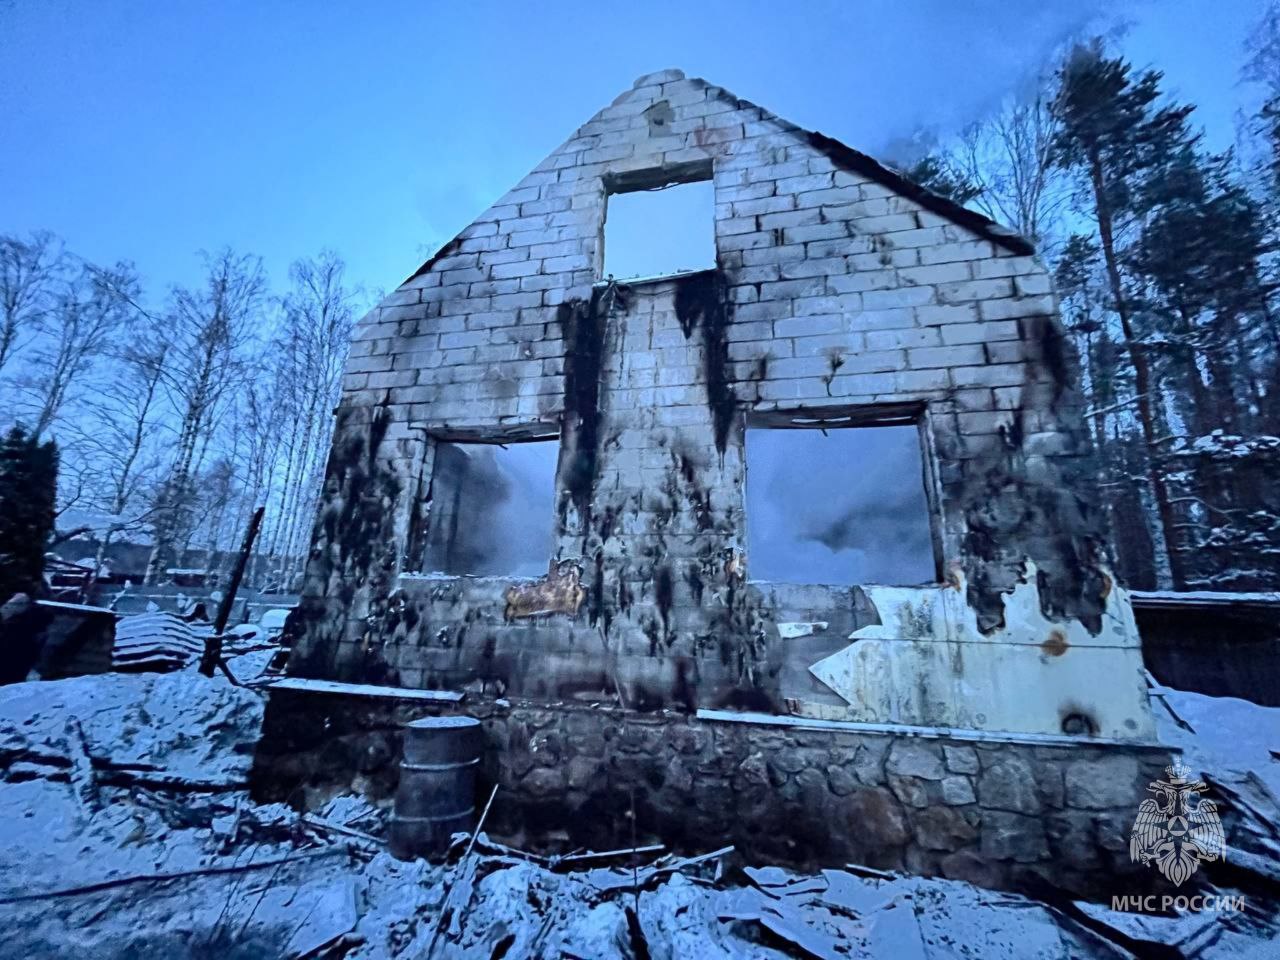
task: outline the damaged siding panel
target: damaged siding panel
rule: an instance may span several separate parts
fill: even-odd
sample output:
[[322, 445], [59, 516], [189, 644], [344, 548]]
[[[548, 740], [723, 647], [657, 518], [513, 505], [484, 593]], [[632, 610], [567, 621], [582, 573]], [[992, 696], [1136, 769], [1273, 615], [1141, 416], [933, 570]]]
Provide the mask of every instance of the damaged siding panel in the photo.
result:
[[809, 667], [811, 674], [847, 702], [843, 710], [806, 702], [797, 695], [792, 707], [800, 714], [874, 722], [915, 722], [981, 730], [1080, 733], [1124, 740], [1148, 740], [1156, 735], [1147, 706], [1140, 641], [1127, 593], [1117, 586], [1108, 592], [1103, 630], [1094, 635], [1077, 620], [1061, 622], [1044, 617], [1035, 566], [1031, 564], [1004, 603], [1004, 625], [996, 632], [982, 632], [975, 611], [966, 602], [963, 581], [935, 589], [861, 587], [878, 621], [851, 632], [847, 646]]
[[916, 641], [871, 640], [854, 645], [845, 658], [811, 667], [823, 682], [851, 700], [845, 708], [795, 700], [797, 715], [880, 723], [898, 723], [1000, 732], [1033, 732], [1096, 736], [1117, 740], [1150, 742], [1156, 735], [1146, 707], [1141, 651], [1084, 647], [1062, 659], [1046, 658], [1037, 647], [1023, 644], [945, 644]]

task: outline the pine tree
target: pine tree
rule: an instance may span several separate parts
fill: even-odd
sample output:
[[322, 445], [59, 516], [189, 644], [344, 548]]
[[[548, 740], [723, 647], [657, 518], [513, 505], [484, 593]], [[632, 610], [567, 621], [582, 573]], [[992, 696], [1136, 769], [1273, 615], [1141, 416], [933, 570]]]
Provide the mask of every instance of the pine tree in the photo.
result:
[[1116, 403], [1118, 375], [1103, 308], [1100, 278], [1099, 248], [1093, 238], [1083, 234], [1074, 234], [1064, 244], [1055, 268], [1055, 285], [1060, 297], [1064, 325], [1076, 339], [1086, 380], [1084, 387], [1091, 400], [1090, 423], [1096, 448], [1101, 452], [1107, 443], [1107, 412]]
[[912, 164], [903, 168], [899, 171], [904, 178], [956, 203], [964, 205], [976, 198], [982, 191], [978, 186], [953, 164], [939, 154], [930, 152]]
[[36, 595], [42, 592], [45, 551], [54, 528], [58, 456], [55, 444], [51, 441], [41, 443], [19, 426], [15, 426], [0, 444], [0, 599], [6, 600], [18, 591]]
[[1131, 269], [1149, 285], [1150, 308], [1170, 318], [1162, 331], [1180, 353], [1198, 410], [1199, 432], [1238, 428], [1242, 394], [1248, 393], [1247, 361], [1241, 350], [1242, 320], [1258, 311], [1264, 295], [1259, 263], [1264, 247], [1262, 213], [1244, 188], [1229, 177], [1231, 155], [1201, 156], [1188, 145], [1174, 155], [1157, 176], [1151, 176], [1141, 192], [1148, 217], [1130, 257]]
[[1272, 527], [1276, 505], [1265, 477], [1275, 469], [1275, 443], [1257, 436], [1250, 397], [1257, 393], [1258, 323], [1265, 292], [1260, 263], [1264, 253], [1264, 221], [1258, 205], [1235, 177], [1231, 154], [1206, 155], [1187, 142], [1149, 173], [1140, 190], [1140, 205], [1146, 214], [1127, 258], [1129, 269], [1141, 285], [1141, 297], [1148, 328], [1157, 336], [1166, 385], [1166, 405], [1181, 411], [1168, 433], [1165, 460], [1178, 467], [1170, 476], [1186, 559], [1185, 572], [1194, 584], [1248, 589], [1274, 577], [1275, 562], [1253, 549], [1259, 533]]
[[1137, 328], [1131, 291], [1122, 274], [1124, 234], [1130, 231], [1140, 211], [1140, 189], [1146, 175], [1166, 157], [1172, 148], [1194, 142], [1186, 127], [1190, 106], [1158, 106], [1160, 73], [1147, 70], [1135, 78], [1127, 61], [1106, 57], [1098, 43], [1074, 50], [1061, 72], [1058, 110], [1061, 126], [1055, 146], [1056, 161], [1063, 169], [1080, 173], [1087, 186], [1089, 211], [1096, 223], [1111, 302], [1134, 375], [1134, 404], [1148, 455], [1147, 475], [1159, 520], [1158, 528], [1173, 585], [1184, 586], [1187, 578], [1178, 546], [1177, 519], [1166, 480], [1158, 460], [1159, 428], [1159, 388], [1149, 353]]

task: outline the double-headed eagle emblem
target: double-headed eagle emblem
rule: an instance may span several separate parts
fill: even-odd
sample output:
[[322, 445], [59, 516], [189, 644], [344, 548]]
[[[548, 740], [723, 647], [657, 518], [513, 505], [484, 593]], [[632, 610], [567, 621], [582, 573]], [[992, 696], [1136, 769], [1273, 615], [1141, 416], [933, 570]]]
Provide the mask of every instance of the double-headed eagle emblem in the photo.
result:
[[1202, 861], [1213, 861], [1225, 856], [1225, 838], [1216, 803], [1201, 796], [1208, 788], [1204, 781], [1190, 779], [1191, 770], [1178, 759], [1165, 770], [1168, 780], [1155, 780], [1146, 788], [1155, 796], [1142, 801], [1130, 835], [1131, 860], [1145, 864], [1154, 863], [1163, 875], [1177, 887], [1194, 874]]

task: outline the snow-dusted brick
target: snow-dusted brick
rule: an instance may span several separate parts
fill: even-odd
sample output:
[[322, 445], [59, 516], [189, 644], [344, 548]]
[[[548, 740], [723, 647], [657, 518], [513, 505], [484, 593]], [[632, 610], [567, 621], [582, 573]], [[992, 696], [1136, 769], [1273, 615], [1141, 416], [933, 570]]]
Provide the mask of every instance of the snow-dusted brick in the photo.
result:
[[982, 364], [988, 361], [982, 345], [967, 345], [965, 346], [948, 346], [944, 347], [912, 348], [907, 351], [908, 365], [914, 369], [955, 367]]
[[913, 328], [889, 330], [868, 330], [865, 335], [865, 341], [869, 350], [884, 350], [921, 347], [932, 347], [941, 345], [941, 336], [936, 328]]
[[908, 307], [919, 307], [934, 303], [936, 293], [932, 287], [900, 287], [892, 290], [869, 290], [862, 294], [864, 307], [869, 310], [880, 309], [890, 309]]
[[773, 323], [774, 335], [778, 338], [811, 336], [821, 334], [832, 334], [842, 331], [845, 325], [843, 316], [838, 314], [823, 315], [819, 314], [778, 320]]

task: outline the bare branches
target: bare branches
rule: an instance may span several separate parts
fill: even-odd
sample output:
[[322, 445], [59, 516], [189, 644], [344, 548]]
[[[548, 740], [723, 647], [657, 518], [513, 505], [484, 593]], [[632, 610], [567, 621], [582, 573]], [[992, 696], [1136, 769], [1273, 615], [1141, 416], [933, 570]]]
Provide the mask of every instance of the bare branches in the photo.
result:
[[1241, 72], [1244, 80], [1262, 85], [1268, 98], [1280, 96], [1280, 4], [1271, 1], [1266, 7], [1245, 42], [1246, 61]]
[[96, 540], [100, 568], [114, 539], [149, 533], [154, 545], [147, 576], [154, 581], [171, 565], [188, 565], [187, 548], [202, 547], [210, 573], [216, 571], [220, 555], [256, 504], [269, 503], [262, 544], [272, 578], [289, 581], [300, 572], [324, 470], [349, 339], [356, 314], [354, 293], [345, 285], [343, 261], [330, 251], [292, 264], [286, 295], [271, 298], [259, 259], [225, 250], [206, 256], [203, 282], [173, 289], [161, 307], [151, 305], [131, 264], [101, 267], [74, 256], [50, 233], [28, 237], [0, 236], [0, 361], [5, 419], [22, 420], [35, 435], [56, 435], [61, 453], [60, 544], [88, 533]]
[[331, 438], [331, 412], [337, 400], [355, 313], [353, 293], [344, 285], [344, 263], [328, 250], [315, 259], [296, 261], [289, 270], [293, 288], [280, 302], [281, 320], [272, 351], [278, 359], [272, 401], [287, 426], [274, 441], [261, 437], [251, 441], [257, 447], [274, 446], [278, 454], [273, 465], [267, 469], [268, 492], [277, 496], [270, 533], [266, 538], [271, 566], [286, 581], [299, 573]]
[[96, 515], [93, 529], [104, 549], [117, 534], [142, 530], [152, 513], [163, 451], [161, 379], [164, 372], [168, 348], [160, 321], [147, 314], [135, 312], [129, 326], [109, 349], [110, 367], [105, 377], [95, 384], [91, 400], [64, 432], [89, 478], [91, 508]]
[[[177, 437], [154, 510], [155, 545], [147, 576], [156, 580], [199, 535], [209, 572], [217, 570], [220, 553], [256, 505], [269, 505], [262, 541], [270, 578], [287, 581], [299, 574], [331, 439], [332, 419], [355, 313], [353, 293], [343, 285], [343, 262], [332, 253], [295, 263], [290, 270], [291, 290], [276, 302], [272, 320], [258, 261], [226, 252], [208, 260], [209, 280], [201, 291], [176, 290], [166, 313], [167, 348], [162, 358], [137, 358], [140, 369], [153, 369]], [[255, 331], [273, 327], [270, 339], [263, 341]]]
[[1039, 79], [1028, 97], [1006, 99], [998, 112], [965, 128], [951, 154], [951, 161], [965, 178], [980, 190], [972, 202], [985, 213], [1041, 246], [1050, 237], [1067, 197], [1060, 173], [1054, 169], [1052, 151], [1059, 124], [1053, 80], [1047, 73]]
[[[36, 402], [33, 432], [38, 437], [47, 432], [68, 402], [74, 398], [95, 361], [106, 354], [131, 317], [130, 307], [113, 293], [115, 288], [136, 285], [129, 266], [121, 265], [108, 272], [82, 263], [73, 277], [67, 280], [45, 314], [43, 335], [34, 352], [28, 388]], [[102, 277], [111, 274], [111, 283], [103, 283]]]
[[50, 233], [39, 231], [26, 240], [11, 235], [0, 235], [0, 372], [22, 346], [22, 341], [38, 332], [63, 270], [66, 257], [60, 242]]

